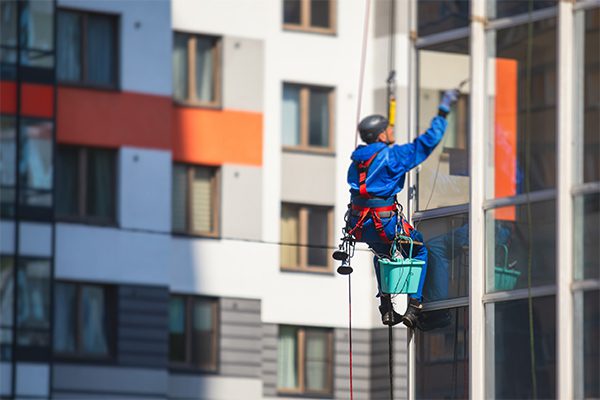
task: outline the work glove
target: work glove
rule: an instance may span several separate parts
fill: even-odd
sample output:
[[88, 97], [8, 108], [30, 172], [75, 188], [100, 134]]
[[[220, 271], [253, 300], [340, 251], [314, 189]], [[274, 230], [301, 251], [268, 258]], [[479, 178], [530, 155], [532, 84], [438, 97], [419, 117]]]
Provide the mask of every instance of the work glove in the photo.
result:
[[449, 89], [444, 92], [442, 99], [440, 103], [439, 108], [442, 112], [449, 113], [451, 108], [451, 105], [457, 101], [460, 94], [459, 90], [457, 89]]

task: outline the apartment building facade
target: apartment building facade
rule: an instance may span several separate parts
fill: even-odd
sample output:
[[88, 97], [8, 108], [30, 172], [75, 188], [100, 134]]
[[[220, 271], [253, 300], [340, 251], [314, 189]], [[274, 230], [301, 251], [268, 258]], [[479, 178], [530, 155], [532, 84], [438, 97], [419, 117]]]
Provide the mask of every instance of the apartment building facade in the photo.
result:
[[[350, 397], [348, 279], [338, 275], [329, 254], [341, 234], [348, 197], [345, 175], [354, 143], [365, 5], [339, 1], [114, 1], [2, 1], [2, 155], [0, 396], [10, 398], [245, 399]], [[598, 242], [598, 67], [599, 2], [586, 0], [577, 2], [534, 1], [531, 11], [520, 2], [374, 1], [371, 7], [360, 114], [385, 113], [390, 69], [396, 70], [397, 139], [405, 143], [427, 127], [443, 90], [467, 80], [443, 143], [410, 179], [399, 199], [430, 244], [430, 278], [449, 282], [440, 292], [426, 291], [427, 314], [446, 321], [444, 327], [412, 336], [401, 326], [394, 328], [394, 398], [597, 397], [599, 311]], [[379, 321], [370, 253], [360, 245], [353, 260], [352, 291], [353, 391], [357, 399], [389, 398], [387, 331]]]

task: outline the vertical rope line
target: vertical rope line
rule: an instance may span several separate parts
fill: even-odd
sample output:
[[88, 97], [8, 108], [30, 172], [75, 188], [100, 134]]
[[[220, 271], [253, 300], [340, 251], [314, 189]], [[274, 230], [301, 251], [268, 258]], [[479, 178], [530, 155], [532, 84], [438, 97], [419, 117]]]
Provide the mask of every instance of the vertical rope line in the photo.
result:
[[356, 122], [355, 142], [354, 147], [356, 148], [358, 144], [358, 125], [360, 117], [361, 105], [362, 101], [363, 85], [365, 64], [366, 54], [368, 39], [368, 32], [370, 13], [370, 0], [365, 0], [365, 15], [363, 25], [363, 35], [361, 55], [359, 80], [358, 95], [357, 103]]
[[[391, 324], [388, 327], [388, 337], [389, 359], [389, 373], [390, 395], [390, 399], [393, 400], [394, 396], [393, 395], [394, 390], [393, 387], [393, 337], [392, 333], [393, 333]], [[390, 302], [391, 304], [391, 299]]]
[[348, 323], [349, 329], [349, 366], [350, 388], [350, 399], [353, 400], [353, 371], [352, 348], [352, 314], [351, 309], [352, 311], [351, 302], [351, 274], [348, 274], [348, 293], [349, 315], [349, 325]]
[[529, 0], [528, 9], [527, 51], [526, 60], [526, 90], [525, 141], [525, 188], [527, 196], [527, 204], [526, 208], [527, 214], [528, 238], [528, 309], [530, 353], [530, 368], [533, 399], [537, 399], [536, 361], [535, 352], [535, 343], [533, 317], [533, 300], [531, 292], [532, 284], [532, 243], [533, 239], [532, 218], [531, 204], [529, 197], [531, 186], [530, 170], [531, 154], [531, 85], [533, 42], [533, 23], [531, 19], [533, 4], [533, 0]]

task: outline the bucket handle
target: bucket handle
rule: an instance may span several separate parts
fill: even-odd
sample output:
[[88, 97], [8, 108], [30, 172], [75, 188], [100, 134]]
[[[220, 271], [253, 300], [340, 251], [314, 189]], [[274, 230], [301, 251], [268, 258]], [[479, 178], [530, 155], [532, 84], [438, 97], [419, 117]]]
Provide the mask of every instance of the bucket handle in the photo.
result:
[[401, 235], [397, 235], [393, 242], [392, 249], [392, 253], [391, 255], [395, 254], [397, 248], [396, 244], [399, 239], [401, 239], [408, 240], [410, 243], [410, 247], [407, 259], [412, 259], [413, 248], [414, 242], [412, 238], [408, 236]]

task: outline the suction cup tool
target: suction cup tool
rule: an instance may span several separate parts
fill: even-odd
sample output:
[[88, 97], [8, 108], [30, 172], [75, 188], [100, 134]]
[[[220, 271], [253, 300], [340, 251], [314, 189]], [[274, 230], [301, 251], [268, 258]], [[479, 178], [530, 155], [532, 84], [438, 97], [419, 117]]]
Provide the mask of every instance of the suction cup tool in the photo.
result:
[[341, 250], [335, 250], [332, 255], [333, 259], [340, 261], [345, 261], [348, 259], [349, 255], [345, 252]]
[[347, 265], [344, 264], [337, 268], [337, 273], [341, 274], [342, 275], [348, 275], [352, 273], [353, 272], [353, 268]]

